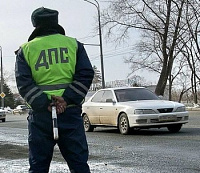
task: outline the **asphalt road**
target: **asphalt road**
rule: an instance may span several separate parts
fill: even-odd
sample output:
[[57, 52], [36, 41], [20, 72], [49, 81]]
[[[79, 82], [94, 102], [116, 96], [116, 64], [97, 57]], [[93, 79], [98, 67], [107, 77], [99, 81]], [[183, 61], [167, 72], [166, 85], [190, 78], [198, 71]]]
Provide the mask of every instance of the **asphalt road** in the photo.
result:
[[[153, 129], [137, 131], [125, 136], [120, 134], [119, 131], [113, 128], [96, 128], [94, 132], [90, 132], [86, 133], [88, 141], [90, 154], [89, 159], [89, 164], [93, 173], [173, 173], [200, 173], [200, 111], [191, 111], [189, 123], [184, 125], [179, 133], [169, 133], [166, 128], [158, 129]], [[28, 166], [27, 127], [27, 123], [26, 119], [27, 115], [8, 115], [6, 123], [0, 123], [0, 173], [23, 173], [27, 172]], [[55, 173], [60, 173], [69, 172], [67, 167], [57, 147], [55, 149], [53, 160], [51, 165], [50, 172]]]

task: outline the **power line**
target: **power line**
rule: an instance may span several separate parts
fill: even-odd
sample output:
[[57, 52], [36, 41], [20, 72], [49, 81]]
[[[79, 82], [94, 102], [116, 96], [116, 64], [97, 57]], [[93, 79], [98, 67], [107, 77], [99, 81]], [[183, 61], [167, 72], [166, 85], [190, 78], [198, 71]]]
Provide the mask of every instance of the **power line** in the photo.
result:
[[98, 44], [90, 44], [84, 43], [83, 45], [96, 46], [101, 46]]
[[[133, 48], [134, 45], [124, 48], [124, 47], [119, 48], [106, 51], [104, 51], [105, 53], [106, 54], [114, 52], [115, 53], [120, 51], [121, 53], [121, 50], [125, 50], [124, 51], [128, 49]], [[96, 55], [92, 55], [95, 56], [99, 54], [94, 54]]]
[[[132, 46], [124, 47], [126, 48], [122, 47], [116, 49], [112, 49], [104, 52], [104, 56], [106, 60], [107, 59], [121, 55], [129, 54], [130, 53], [134, 53], [134, 50], [128, 50], [134, 47], [134, 45], [130, 45]], [[91, 61], [99, 60], [99, 54], [94, 54], [90, 56], [89, 57]], [[90, 44], [84, 43], [84, 45], [91, 46], [100, 46], [97, 44]], [[6, 57], [16, 57], [14, 56], [3, 56]]]
[[80, 38], [77, 39], [80, 40], [83, 42], [90, 39], [95, 37], [99, 35], [88, 35], [88, 36]]
[[[129, 52], [124, 52], [113, 54], [108, 55], [104, 54], [104, 58], [105, 57], [104, 59], [110, 59], [108, 58], [116, 57], [120, 55], [126, 55], [124, 54], [134, 53], [134, 51], [127, 51]], [[99, 60], [99, 58], [97, 55], [96, 57], [92, 57], [92, 59], [90, 56], [91, 61], [98, 60]]]
[[[118, 48], [117, 50], [115, 49], [107, 51], [105, 51], [104, 56], [107, 57], [112, 57], [117, 55], [121, 55], [125, 54], [132, 53], [135, 51], [133, 50], [128, 50], [133, 47], [133, 45], [125, 48], [121, 47], [123, 48]], [[98, 54], [93, 54], [95, 55], [91, 55], [90, 58], [90, 59], [94, 60], [100, 57], [99, 56]], [[121, 51], [122, 50], [124, 51]]]

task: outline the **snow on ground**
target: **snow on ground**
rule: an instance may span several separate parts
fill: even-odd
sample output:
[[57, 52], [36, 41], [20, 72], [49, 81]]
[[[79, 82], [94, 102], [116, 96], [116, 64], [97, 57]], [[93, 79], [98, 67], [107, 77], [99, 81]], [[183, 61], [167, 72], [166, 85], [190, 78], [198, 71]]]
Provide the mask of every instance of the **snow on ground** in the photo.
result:
[[[27, 173], [29, 167], [28, 160], [25, 159], [11, 160], [0, 159], [0, 173]], [[124, 172], [128, 173], [132, 173], [134, 172], [128, 169], [130, 168], [123, 169], [125, 168], [123, 168], [115, 165], [106, 165], [102, 163], [95, 163], [89, 162], [90, 168], [92, 173], [124, 173]], [[49, 173], [70, 173], [66, 164], [65, 163], [57, 162], [52, 162], [51, 164]], [[138, 172], [137, 171], [133, 173], [141, 173], [142, 173], [140, 168], [140, 171]], [[143, 172], [147, 173], [146, 171]]]
[[[13, 128], [1, 127], [0, 136], [0, 143], [5, 144], [10, 144], [20, 146], [27, 146], [27, 129], [17, 129]], [[29, 168], [28, 158], [26, 159], [12, 159], [14, 160], [2, 158], [1, 157], [0, 155], [0, 173], [27, 173]], [[125, 173], [123, 172], [129, 173], [133, 173], [133, 171], [130, 167], [125, 168], [115, 164], [107, 162], [108, 163], [102, 163], [94, 161], [95, 160], [90, 160], [88, 163], [90, 167], [92, 173]], [[70, 173], [70, 172], [66, 163], [62, 162], [52, 161], [51, 164], [49, 173]], [[134, 173], [141, 173], [141, 167], [138, 171], [134, 171]], [[19, 133], [15, 133], [20, 130], [21, 132]], [[144, 171], [144, 173], [148, 173], [148, 171]]]

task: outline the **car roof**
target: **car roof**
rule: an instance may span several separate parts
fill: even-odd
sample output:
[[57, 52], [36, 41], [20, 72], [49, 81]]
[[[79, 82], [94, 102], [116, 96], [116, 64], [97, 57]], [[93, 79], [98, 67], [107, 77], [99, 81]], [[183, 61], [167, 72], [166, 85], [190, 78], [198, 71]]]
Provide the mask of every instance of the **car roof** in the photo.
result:
[[136, 89], [141, 88], [142, 89], [146, 87], [115, 87], [113, 88], [107, 88], [101, 89], [98, 91], [103, 90], [112, 90], [125, 89], [131, 89], [138, 88]]

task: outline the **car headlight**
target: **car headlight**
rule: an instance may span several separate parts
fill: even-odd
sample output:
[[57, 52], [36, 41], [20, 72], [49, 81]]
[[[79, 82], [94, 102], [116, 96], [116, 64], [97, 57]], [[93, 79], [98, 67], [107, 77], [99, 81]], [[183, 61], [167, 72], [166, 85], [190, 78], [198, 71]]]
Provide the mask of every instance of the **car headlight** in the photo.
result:
[[155, 111], [151, 109], [135, 109], [134, 113], [137, 114], [155, 114]]
[[185, 106], [180, 106], [182, 107], [178, 107], [175, 111], [176, 112], [185, 112], [186, 111]]

